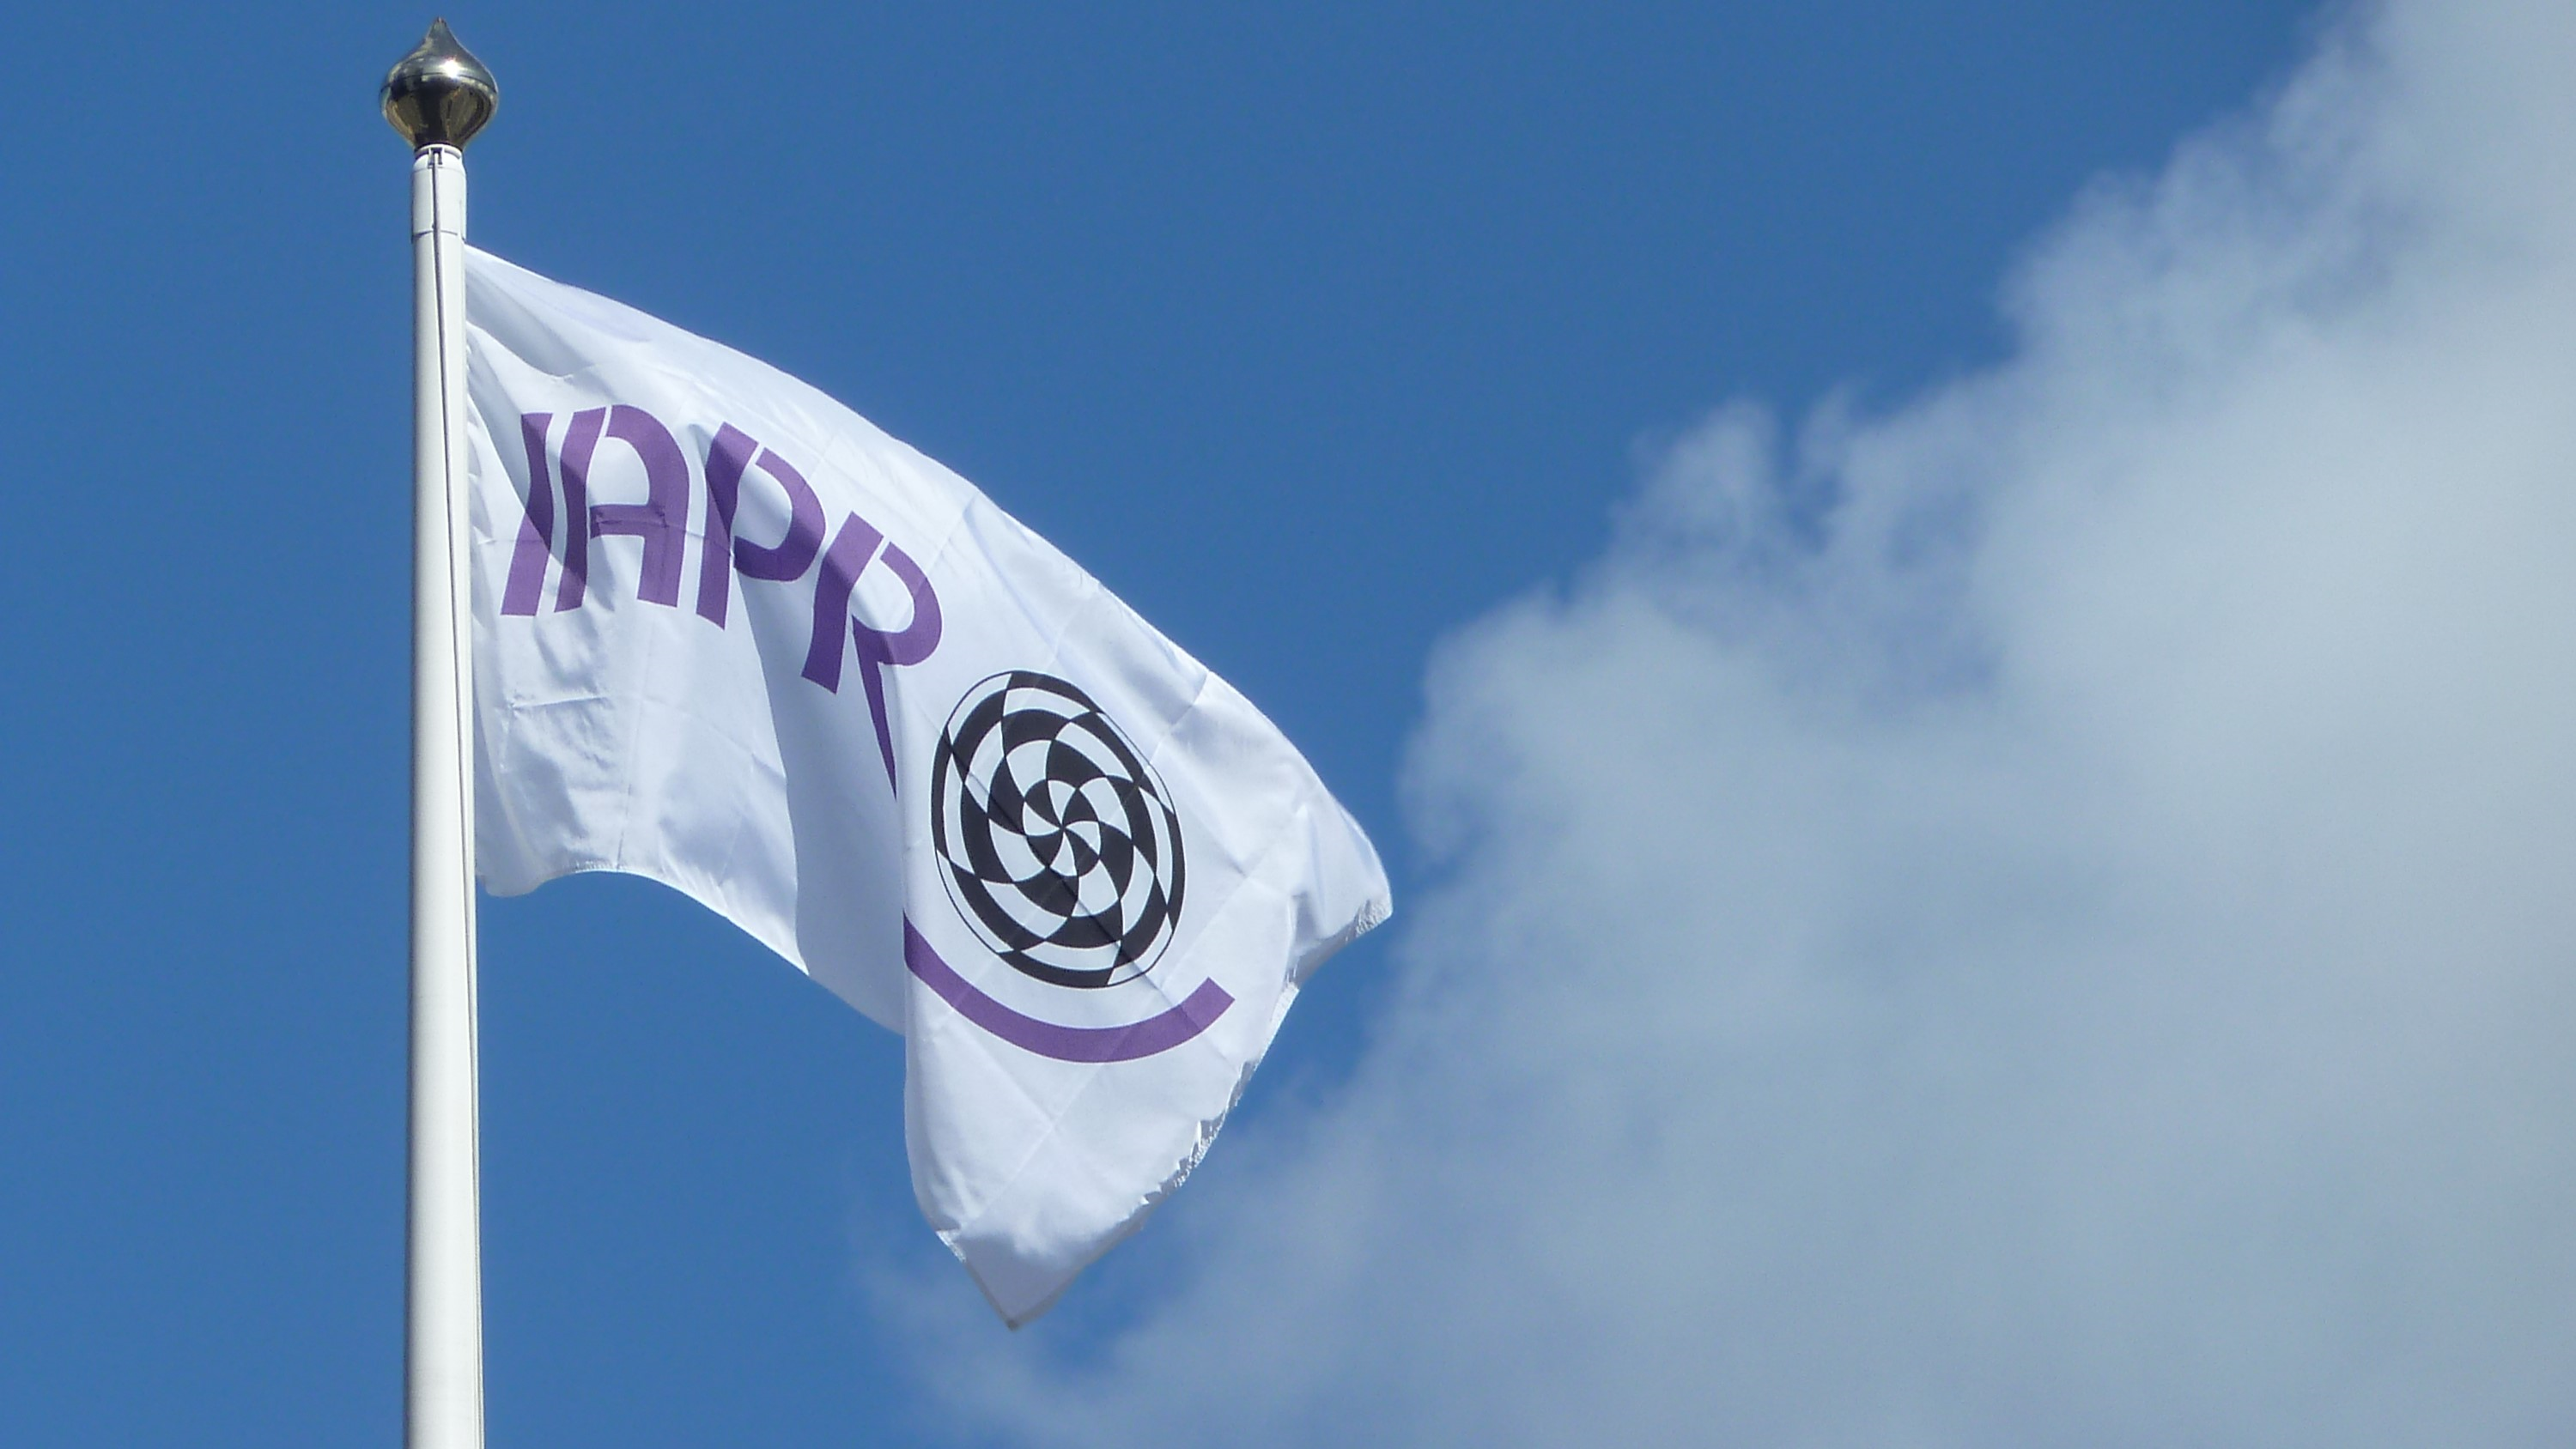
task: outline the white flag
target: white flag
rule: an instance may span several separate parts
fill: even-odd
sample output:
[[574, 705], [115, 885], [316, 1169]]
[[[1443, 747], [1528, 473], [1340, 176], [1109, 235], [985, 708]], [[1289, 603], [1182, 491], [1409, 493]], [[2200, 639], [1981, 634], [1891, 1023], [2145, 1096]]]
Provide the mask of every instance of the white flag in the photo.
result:
[[966, 482], [796, 379], [730, 349], [475, 251], [468, 258], [479, 874], [505, 896], [577, 870], [619, 870], [660, 880], [725, 916], [907, 1042], [907, 1141], [919, 1205], [1007, 1321], [1025, 1323], [1184, 1177], [1208, 1146], [1309, 970], [1389, 912], [1389, 891], [1374, 849], [1297, 752], [1253, 706]]

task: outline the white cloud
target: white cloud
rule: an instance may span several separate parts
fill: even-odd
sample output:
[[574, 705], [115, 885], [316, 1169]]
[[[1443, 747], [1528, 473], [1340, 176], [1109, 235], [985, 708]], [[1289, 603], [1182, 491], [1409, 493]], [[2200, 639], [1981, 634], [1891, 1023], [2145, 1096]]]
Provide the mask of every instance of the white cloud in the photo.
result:
[[1878, 417], [1828, 406], [1785, 437], [1754, 407], [1726, 407], [1664, 457], [1588, 577], [1484, 620], [1436, 661], [1411, 784], [1446, 883], [1411, 903], [1402, 992], [1352, 1081], [1313, 1114], [1227, 1145], [1246, 1165], [1200, 1188], [1189, 1282], [1078, 1364], [962, 1335], [961, 1402], [1015, 1438], [1072, 1444], [2528, 1444], [2576, 1440], [2576, 6], [2402, 3], [2350, 23], [2258, 114], [2187, 146], [2159, 178], [2090, 193], [2009, 289], [2020, 344], [2006, 364]]

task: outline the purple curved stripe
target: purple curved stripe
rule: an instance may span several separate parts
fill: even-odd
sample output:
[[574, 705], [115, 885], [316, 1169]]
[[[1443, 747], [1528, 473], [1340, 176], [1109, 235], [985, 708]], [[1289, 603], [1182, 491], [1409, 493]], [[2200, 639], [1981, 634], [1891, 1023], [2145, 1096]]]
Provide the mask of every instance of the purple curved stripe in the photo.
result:
[[1136, 1060], [1171, 1049], [1201, 1034], [1233, 1004], [1234, 998], [1212, 979], [1204, 982], [1181, 1003], [1145, 1020], [1118, 1027], [1069, 1027], [1041, 1021], [1019, 1012], [983, 993], [955, 972], [907, 920], [905, 924], [905, 959], [911, 972], [972, 1022], [1001, 1039], [1040, 1055], [1069, 1062], [1100, 1063]]

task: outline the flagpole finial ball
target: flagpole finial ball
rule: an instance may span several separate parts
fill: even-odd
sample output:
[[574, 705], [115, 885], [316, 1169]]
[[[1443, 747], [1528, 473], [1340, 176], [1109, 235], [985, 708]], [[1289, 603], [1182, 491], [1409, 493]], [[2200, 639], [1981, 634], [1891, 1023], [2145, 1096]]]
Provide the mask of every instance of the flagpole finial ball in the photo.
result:
[[381, 104], [388, 122], [418, 150], [437, 144], [461, 148], [489, 122], [497, 106], [498, 88], [489, 70], [456, 40], [443, 18], [434, 21], [421, 44], [398, 62], [387, 76], [381, 92]]

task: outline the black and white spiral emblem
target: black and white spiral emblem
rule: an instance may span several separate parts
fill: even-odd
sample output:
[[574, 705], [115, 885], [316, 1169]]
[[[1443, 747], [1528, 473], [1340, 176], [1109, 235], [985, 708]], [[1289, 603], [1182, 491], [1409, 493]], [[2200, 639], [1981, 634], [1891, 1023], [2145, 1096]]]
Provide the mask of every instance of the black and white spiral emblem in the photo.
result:
[[1123, 733], [1085, 692], [1066, 681], [1029, 670], [990, 675], [968, 690], [948, 719], [932, 768], [931, 829], [950, 894], [962, 917], [997, 956], [1028, 977], [1065, 987], [1102, 988], [1144, 975], [1170, 943], [1184, 898], [1185, 868], [1181, 830], [1166, 790]]

